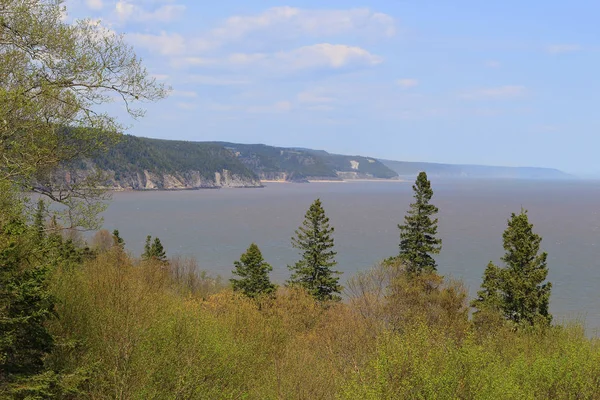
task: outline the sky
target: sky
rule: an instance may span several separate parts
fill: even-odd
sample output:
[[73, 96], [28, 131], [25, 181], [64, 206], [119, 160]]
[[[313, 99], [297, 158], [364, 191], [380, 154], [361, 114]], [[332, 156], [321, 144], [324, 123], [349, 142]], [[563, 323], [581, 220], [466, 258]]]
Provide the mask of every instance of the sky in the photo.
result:
[[199, 141], [225, 141], [323, 149], [331, 152], [399, 160], [488, 165], [552, 167], [580, 175], [600, 175], [600, 157], [595, 156], [600, 148], [600, 23], [600, 1], [546, 1], [376, 0], [317, 1], [223, 0], [218, 1], [178, 0], [66, 0], [69, 19], [90, 18], [119, 33], [132, 45], [152, 76], [174, 89], [168, 99], [145, 105], [147, 113], [143, 119], [133, 122], [127, 133], [146, 137]]

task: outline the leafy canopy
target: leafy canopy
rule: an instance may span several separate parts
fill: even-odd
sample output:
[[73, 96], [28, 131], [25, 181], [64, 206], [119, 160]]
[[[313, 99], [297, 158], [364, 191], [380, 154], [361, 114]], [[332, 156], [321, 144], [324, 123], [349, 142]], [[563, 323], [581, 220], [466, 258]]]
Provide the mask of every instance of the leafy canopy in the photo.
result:
[[64, 216], [72, 227], [80, 226], [95, 227], [93, 215], [102, 210], [94, 200], [101, 198], [103, 191], [97, 188], [103, 177], [92, 171], [80, 175], [77, 167], [83, 161], [113, 145], [118, 139], [122, 127], [115, 118], [97, 110], [97, 106], [120, 99], [133, 118], [143, 116], [143, 110], [133, 107], [137, 102], [158, 100], [166, 96], [167, 90], [150, 77], [131, 47], [125, 43], [122, 37], [90, 20], [80, 20], [71, 25], [62, 21], [66, 10], [60, 0], [0, 0], [0, 152], [2, 159], [0, 166], [0, 179], [14, 183], [27, 190], [40, 193], [67, 206]]

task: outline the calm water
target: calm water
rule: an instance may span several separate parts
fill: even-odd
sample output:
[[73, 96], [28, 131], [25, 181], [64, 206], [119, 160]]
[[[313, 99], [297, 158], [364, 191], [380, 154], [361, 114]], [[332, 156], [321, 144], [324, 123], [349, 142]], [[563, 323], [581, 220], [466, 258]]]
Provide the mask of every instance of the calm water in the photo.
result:
[[[168, 192], [132, 192], [116, 193], [108, 210], [104, 215], [106, 229], [120, 229], [130, 250], [137, 254], [141, 252], [146, 234], [160, 237], [169, 254], [194, 255], [204, 269], [228, 278], [234, 262], [253, 240], [259, 245], [267, 261], [274, 265], [273, 280], [283, 282], [288, 276], [287, 265], [297, 260], [297, 251], [290, 246], [290, 239], [313, 200], [320, 197], [335, 229], [335, 239], [339, 265], [345, 279], [357, 271], [366, 269], [381, 259], [397, 253], [399, 238], [397, 226], [412, 200], [411, 184], [396, 182], [345, 182], [347, 183], [269, 184], [265, 189], [232, 189]], [[434, 202], [439, 208], [439, 231], [444, 245], [438, 260], [440, 273], [463, 279], [473, 296], [478, 289], [484, 269], [490, 260], [498, 262], [503, 253], [502, 235], [511, 212], [518, 212], [522, 206], [529, 210], [530, 220], [543, 238], [542, 247], [548, 253], [549, 279], [553, 284], [551, 310], [558, 320], [583, 317], [592, 331], [600, 327], [600, 261], [598, 254], [600, 243], [600, 182], [536, 182], [514, 181], [478, 182], [434, 182]]]

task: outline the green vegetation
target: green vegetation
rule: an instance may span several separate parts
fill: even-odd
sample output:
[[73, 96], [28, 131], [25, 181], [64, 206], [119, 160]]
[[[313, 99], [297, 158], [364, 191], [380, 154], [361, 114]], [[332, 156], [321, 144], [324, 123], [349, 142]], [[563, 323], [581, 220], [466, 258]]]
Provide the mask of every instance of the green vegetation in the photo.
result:
[[157, 236], [152, 242], [152, 236], [148, 235], [144, 246], [144, 251], [142, 255], [142, 259], [147, 260], [152, 260], [160, 262], [166, 262], [167, 260], [166, 253], [162, 244], [159, 238]]
[[386, 179], [397, 177], [396, 173], [375, 159], [358, 156], [350, 156], [331, 154], [327, 152], [307, 149], [273, 147], [260, 144], [253, 145], [216, 142], [237, 153], [241, 161], [264, 179], [272, 179], [286, 174], [288, 180], [300, 180], [310, 178], [317, 178], [338, 179], [338, 172], [356, 172], [359, 176]]
[[[474, 320], [469, 320], [466, 291], [461, 283], [438, 276], [430, 255], [440, 248], [432, 216], [438, 210], [428, 203], [433, 193], [424, 173], [415, 183], [415, 202], [406, 220], [407, 256], [391, 259], [348, 280], [346, 302], [340, 301], [332, 228], [318, 198], [311, 206], [291, 245], [301, 250], [302, 259], [292, 267], [291, 285], [274, 291], [267, 274], [270, 269], [255, 244], [239, 260], [232, 288], [200, 271], [194, 259], [168, 258], [159, 239], [148, 236], [142, 258], [130, 256], [118, 232], [98, 231], [90, 249], [76, 228], [94, 226], [102, 194], [95, 179], [52, 179], [116, 139], [116, 121], [89, 108], [115, 93], [130, 101], [162, 98], [165, 90], [151, 81], [130, 48], [118, 38], [89, 21], [70, 26], [62, 23], [60, 2], [39, 0], [0, 0], [0, 118], [3, 122], [0, 145], [0, 349], [0, 399], [418, 399], [600, 399], [600, 341], [585, 337], [582, 327], [552, 325], [548, 312], [549, 290], [545, 253], [538, 254], [541, 238], [535, 234], [525, 212], [511, 217], [504, 235], [505, 267], [488, 266]], [[33, 189], [44, 196], [34, 209], [26, 195]], [[259, 302], [249, 297], [257, 293], [271, 293]]]
[[102, 170], [115, 172], [115, 181], [123, 183], [137, 174], [143, 174], [144, 170], [158, 174], [173, 174], [180, 173], [184, 175], [196, 170], [206, 181], [215, 181], [215, 172], [222, 173], [223, 170], [228, 170], [233, 175], [243, 178], [254, 180], [258, 179], [256, 175], [235, 157], [233, 153], [222, 146], [212, 143], [191, 142], [142, 138], [129, 135], [125, 135], [119, 143], [107, 152], [99, 155], [93, 159], [95, 165]]
[[121, 37], [89, 20], [79, 20], [72, 24], [64, 23], [62, 1], [46, 0], [0, 0], [0, 119], [2, 123], [0, 145], [2, 160], [0, 167], [0, 180], [8, 182], [24, 190], [37, 192], [54, 201], [64, 204], [67, 211], [62, 216], [69, 227], [85, 226], [95, 228], [98, 221], [91, 218], [103, 206], [97, 201], [102, 199], [98, 185], [102, 177], [95, 172], [80, 176], [75, 171], [77, 163], [109, 148], [119, 139], [120, 126], [117, 120], [105, 113], [95, 111], [95, 106], [111, 101], [116, 97], [125, 101], [129, 115], [139, 118], [144, 112], [134, 107], [141, 101], [153, 101], [165, 97], [167, 90], [151, 78], [132, 50]]
[[552, 318], [548, 310], [551, 287], [551, 283], [544, 283], [548, 274], [548, 269], [546, 263], [547, 253], [543, 252], [538, 254], [542, 238], [533, 232], [533, 225], [529, 222], [526, 210], [522, 210], [520, 214], [513, 213], [508, 222], [508, 226], [503, 235], [503, 245], [506, 252], [502, 259], [507, 267], [501, 268], [490, 262], [485, 271], [482, 286], [482, 290], [478, 292], [478, 298], [473, 301], [473, 306], [479, 310], [476, 314], [483, 312], [500, 312], [504, 318], [517, 324], [525, 323], [532, 325], [539, 322], [550, 323]]
[[335, 155], [322, 151], [282, 148], [263, 145], [252, 145], [217, 142], [192, 142], [143, 138], [127, 135], [107, 152], [96, 155], [92, 163], [80, 162], [79, 167], [85, 171], [91, 171], [93, 166], [102, 171], [114, 173], [114, 181], [122, 186], [129, 186], [147, 171], [160, 176], [166, 174], [177, 176], [185, 180], [193, 180], [192, 173], [198, 173], [205, 181], [214, 182], [216, 172], [222, 173], [226, 169], [232, 176], [251, 181], [262, 179], [281, 179], [285, 177], [288, 181], [301, 181], [311, 178], [340, 179], [337, 173], [356, 173], [358, 177], [372, 177], [386, 179], [393, 178], [398, 175], [378, 161], [364, 157]]
[[335, 229], [329, 225], [329, 219], [325, 214], [320, 199], [316, 199], [310, 207], [301, 226], [296, 230], [292, 242], [293, 247], [300, 250], [302, 258], [292, 266], [287, 267], [293, 272], [288, 284], [301, 287], [319, 301], [341, 300], [340, 293], [342, 288], [339, 284], [339, 277], [341, 273], [332, 269], [337, 263], [334, 258], [337, 253], [333, 251], [334, 241], [332, 235]]
[[252, 243], [245, 253], [241, 255], [240, 260], [234, 262], [234, 269], [233, 274], [238, 276], [239, 280], [235, 278], [230, 280], [233, 290], [242, 292], [246, 296], [250, 298], [258, 298], [267, 295], [271, 295], [276, 289], [275, 285], [271, 283], [268, 275], [272, 270], [272, 266], [264, 261], [261, 251], [255, 243]]
[[425, 172], [420, 172], [413, 187], [415, 202], [410, 205], [410, 209], [404, 219], [405, 224], [397, 226], [400, 230], [400, 251], [399, 258], [405, 262], [409, 273], [436, 272], [437, 266], [432, 254], [440, 254], [442, 240], [436, 237], [438, 218], [431, 219], [438, 212], [438, 208], [429, 203], [433, 195], [433, 190]]

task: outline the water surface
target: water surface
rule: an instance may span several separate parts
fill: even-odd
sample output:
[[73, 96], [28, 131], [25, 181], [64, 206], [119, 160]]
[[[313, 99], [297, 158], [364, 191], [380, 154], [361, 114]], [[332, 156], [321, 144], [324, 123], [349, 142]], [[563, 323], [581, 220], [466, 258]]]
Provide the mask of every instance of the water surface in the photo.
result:
[[[262, 189], [234, 189], [156, 192], [116, 192], [110, 207], [104, 214], [106, 229], [118, 229], [135, 255], [141, 253], [146, 235], [159, 236], [169, 254], [195, 255], [203, 269], [229, 278], [233, 263], [253, 241], [259, 245], [267, 261], [273, 265], [272, 280], [282, 282], [290, 276], [286, 266], [298, 259], [297, 251], [291, 247], [290, 240], [312, 201], [319, 196], [335, 230], [338, 269], [344, 272], [343, 280], [386, 257], [397, 254], [399, 239], [397, 224], [401, 222], [412, 198], [411, 184], [399, 182], [346, 182], [342, 183], [285, 184], [272, 182]], [[600, 328], [600, 261], [597, 256], [600, 239], [600, 183], [588, 181], [555, 182], [517, 181], [433, 181], [434, 197], [432, 202], [439, 207], [439, 234], [443, 241], [443, 250], [437, 258], [439, 273], [463, 279], [473, 297], [478, 289], [484, 269], [490, 260], [498, 262], [503, 253], [502, 235], [511, 212], [526, 208], [537, 233], [543, 236], [542, 249], [548, 252], [549, 278], [553, 285], [551, 307], [556, 319], [584, 317], [590, 329]]]

